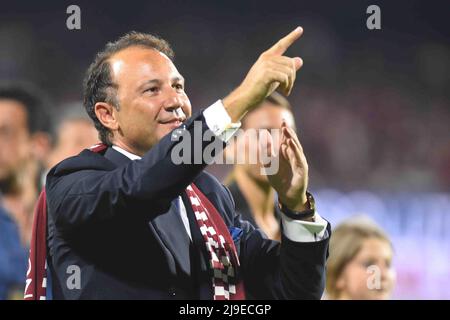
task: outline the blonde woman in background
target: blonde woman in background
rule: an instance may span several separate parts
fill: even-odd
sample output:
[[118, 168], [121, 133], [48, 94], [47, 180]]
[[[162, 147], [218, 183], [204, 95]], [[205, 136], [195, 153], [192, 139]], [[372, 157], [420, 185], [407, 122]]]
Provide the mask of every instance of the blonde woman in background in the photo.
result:
[[392, 244], [386, 234], [374, 223], [367, 219], [352, 219], [352, 221], [343, 223], [337, 226], [332, 234], [330, 242], [330, 255], [328, 259], [327, 268], [326, 299], [339, 300], [381, 300], [390, 298], [395, 284], [395, 272], [391, 264], [393, 256], [393, 249]]

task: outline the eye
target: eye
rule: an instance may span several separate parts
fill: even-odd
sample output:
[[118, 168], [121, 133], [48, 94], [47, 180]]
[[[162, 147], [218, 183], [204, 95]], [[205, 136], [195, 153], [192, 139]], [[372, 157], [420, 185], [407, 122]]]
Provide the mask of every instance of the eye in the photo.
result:
[[368, 268], [373, 265], [377, 265], [377, 262], [375, 260], [369, 259], [371, 260], [365, 260], [363, 263], [364, 267]]
[[178, 83], [176, 84], [174, 84], [173, 87], [178, 90], [184, 90], [184, 86], [182, 84]]
[[159, 87], [155, 86], [154, 87], [150, 87], [150, 88], [144, 90], [144, 92], [158, 93], [157, 92], [159, 91]]

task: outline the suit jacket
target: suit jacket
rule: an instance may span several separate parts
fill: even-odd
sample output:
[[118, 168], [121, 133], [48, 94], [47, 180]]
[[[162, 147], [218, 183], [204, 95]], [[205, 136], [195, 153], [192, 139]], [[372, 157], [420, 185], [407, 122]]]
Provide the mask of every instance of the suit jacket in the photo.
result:
[[[228, 228], [242, 229], [241, 236], [233, 238], [241, 261], [241, 273], [248, 296], [264, 299], [320, 299], [324, 288], [325, 263], [328, 252], [328, 239], [310, 243], [297, 243], [283, 237], [282, 243], [270, 240], [259, 230], [236, 214], [233, 199], [229, 191], [212, 176], [204, 171], [206, 164], [174, 164], [171, 160], [171, 150], [179, 142], [171, 140], [169, 134], [139, 160], [132, 161], [110, 147], [102, 154], [84, 150], [77, 156], [65, 160], [51, 169], [47, 177], [48, 233], [47, 242], [54, 299], [211, 299], [213, 295], [207, 253], [190, 204], [184, 190], [192, 181], [206, 195], [222, 216]], [[192, 242], [189, 238], [181, 219], [176, 199], [181, 194], [189, 219]], [[200, 121], [203, 132], [209, 130], [201, 112], [186, 122], [185, 129], [193, 133], [194, 121]], [[215, 140], [202, 143], [202, 151]]]

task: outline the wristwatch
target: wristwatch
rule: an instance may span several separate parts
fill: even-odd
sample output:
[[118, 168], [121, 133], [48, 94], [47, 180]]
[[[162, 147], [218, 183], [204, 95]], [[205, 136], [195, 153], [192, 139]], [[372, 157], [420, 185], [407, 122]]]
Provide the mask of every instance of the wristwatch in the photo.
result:
[[311, 218], [315, 215], [315, 202], [314, 198], [311, 193], [310, 194], [307, 190], [306, 194], [307, 198], [307, 203], [309, 208], [303, 211], [294, 211], [288, 208], [280, 202], [280, 208], [283, 213], [288, 217], [291, 219], [296, 220], [303, 220]]

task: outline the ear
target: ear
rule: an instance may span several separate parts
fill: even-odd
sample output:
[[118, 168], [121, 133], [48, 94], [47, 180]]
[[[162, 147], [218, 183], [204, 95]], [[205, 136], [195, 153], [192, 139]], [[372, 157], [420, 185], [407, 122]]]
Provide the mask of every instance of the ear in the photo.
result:
[[105, 102], [97, 102], [94, 107], [94, 110], [97, 118], [102, 124], [104, 126], [112, 131], [115, 131], [119, 129], [119, 125], [117, 117], [117, 109], [113, 106], [112, 105]]

